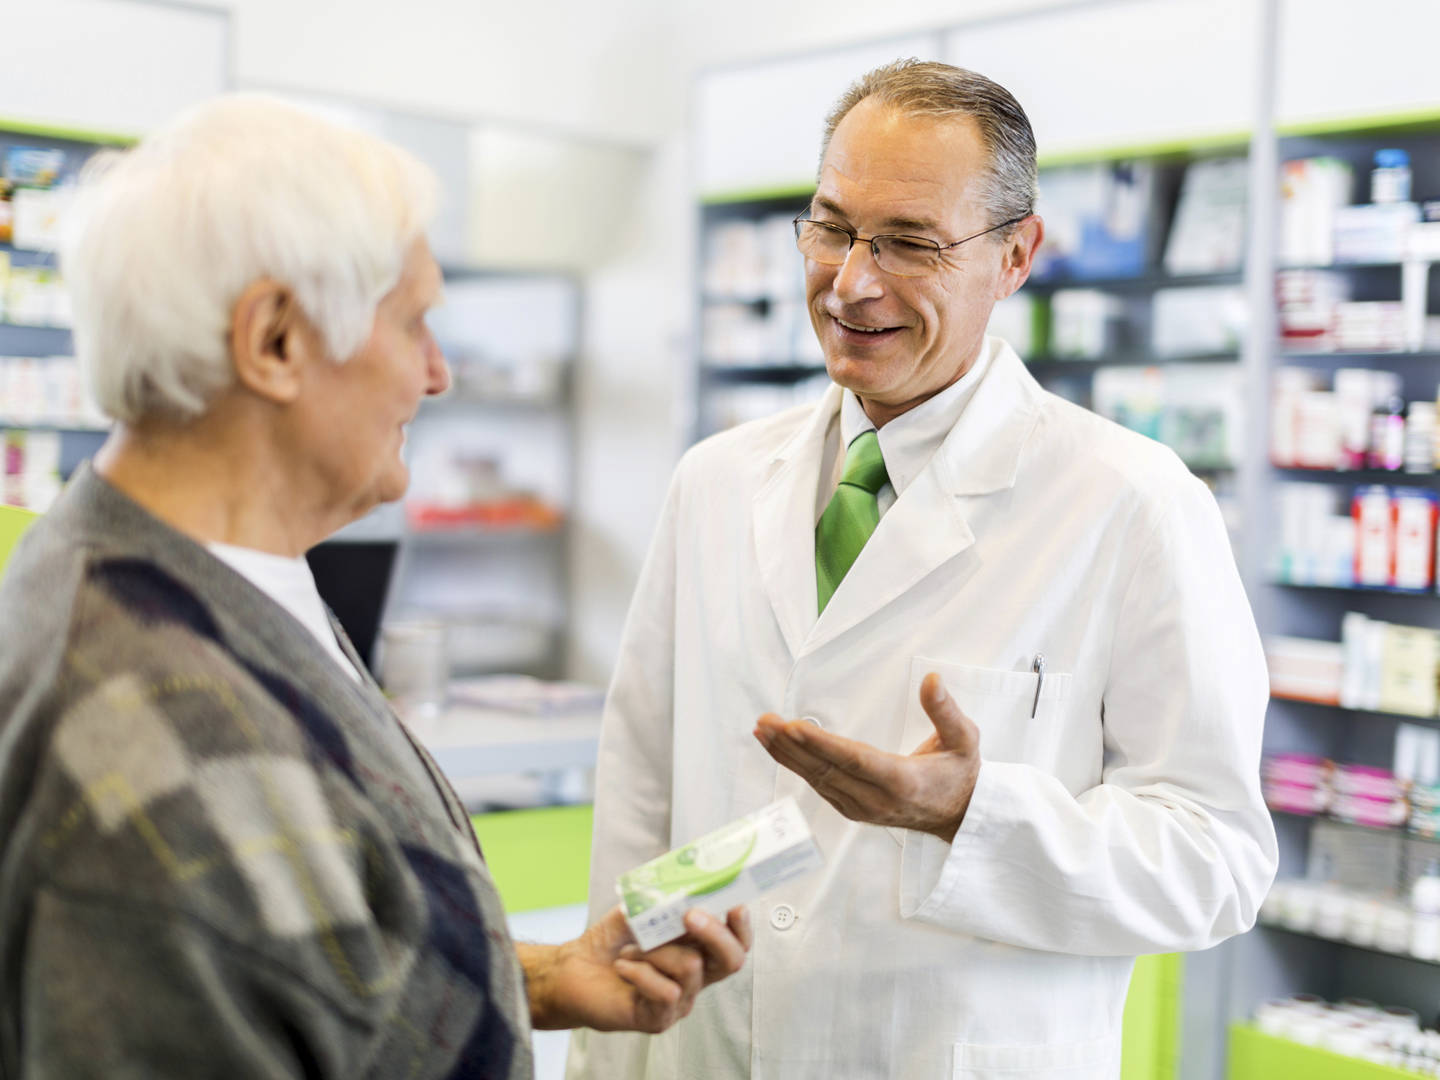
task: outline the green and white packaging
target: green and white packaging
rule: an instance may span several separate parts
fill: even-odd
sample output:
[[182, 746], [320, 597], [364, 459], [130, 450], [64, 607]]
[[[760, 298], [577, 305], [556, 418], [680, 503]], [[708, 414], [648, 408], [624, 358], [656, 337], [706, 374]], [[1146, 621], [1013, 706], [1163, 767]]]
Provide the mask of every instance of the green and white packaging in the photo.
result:
[[684, 912], [696, 906], [723, 920], [727, 911], [822, 866], [823, 860], [806, 821], [792, 797], [787, 797], [618, 877], [617, 890], [632, 931], [641, 949], [648, 951], [685, 934]]

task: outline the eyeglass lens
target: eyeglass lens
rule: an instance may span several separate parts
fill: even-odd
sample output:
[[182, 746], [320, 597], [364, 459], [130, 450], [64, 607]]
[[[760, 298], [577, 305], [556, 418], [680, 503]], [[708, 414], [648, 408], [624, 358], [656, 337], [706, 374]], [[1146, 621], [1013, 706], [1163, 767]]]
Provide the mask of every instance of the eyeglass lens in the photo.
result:
[[[898, 236], [883, 236], [871, 241], [856, 241], [871, 244], [878, 266], [884, 271], [902, 276], [917, 276], [930, 271], [938, 265], [940, 252], [937, 246]], [[827, 265], [839, 265], [845, 263], [852, 242], [848, 233], [824, 224], [803, 220], [797, 223], [797, 246], [806, 257]]]

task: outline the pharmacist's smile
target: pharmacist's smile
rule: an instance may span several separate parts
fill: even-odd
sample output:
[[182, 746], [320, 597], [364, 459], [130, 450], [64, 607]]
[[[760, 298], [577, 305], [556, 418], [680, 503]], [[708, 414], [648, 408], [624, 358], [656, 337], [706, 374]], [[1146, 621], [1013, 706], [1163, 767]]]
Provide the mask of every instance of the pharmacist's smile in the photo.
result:
[[874, 346], [891, 341], [906, 328], [902, 326], [887, 326], [843, 319], [827, 312], [834, 326], [836, 333], [848, 344], [855, 344], [863, 346]]

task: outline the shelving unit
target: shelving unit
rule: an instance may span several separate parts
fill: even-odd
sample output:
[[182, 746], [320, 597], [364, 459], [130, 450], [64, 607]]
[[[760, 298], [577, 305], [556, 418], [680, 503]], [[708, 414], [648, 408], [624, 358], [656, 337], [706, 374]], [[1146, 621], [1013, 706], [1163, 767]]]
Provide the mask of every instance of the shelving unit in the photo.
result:
[[[568, 549], [574, 466], [572, 373], [579, 332], [579, 288], [570, 277], [531, 273], [488, 273], [451, 269], [446, 272], [448, 303], [431, 318], [438, 341], [451, 362], [454, 385], [445, 396], [424, 401], [406, 440], [413, 481], [405, 504], [381, 507], [321, 546], [329, 550], [357, 544], [390, 545], [396, 553], [384, 607], [383, 623], [438, 622], [446, 625], [452, 671], [456, 676], [501, 672], [559, 678], [563, 672], [564, 629], [569, 610]], [[476, 519], [426, 523], [416, 511], [423, 504], [441, 508], [435, 516]]]

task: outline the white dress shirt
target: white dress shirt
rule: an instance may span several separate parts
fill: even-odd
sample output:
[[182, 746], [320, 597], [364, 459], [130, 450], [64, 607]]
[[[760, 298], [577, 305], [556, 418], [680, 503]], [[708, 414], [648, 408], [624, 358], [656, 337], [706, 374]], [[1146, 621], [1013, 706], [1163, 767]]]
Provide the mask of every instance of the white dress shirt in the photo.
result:
[[[876, 495], [881, 518], [925, 467], [958, 421], [989, 366], [991, 350], [984, 347], [971, 368], [951, 386], [886, 424], [877, 434], [889, 481]], [[844, 469], [845, 449], [864, 432], [876, 429], [856, 395], [851, 390], [844, 390], [838, 412], [832, 417], [826, 436], [815, 515], [817, 524], [839, 484]]]
[[361, 676], [339, 645], [324, 602], [318, 592], [311, 569], [304, 557], [290, 558], [240, 546], [211, 542], [206, 548], [214, 555], [244, 577], [283, 608], [314, 636], [324, 650], [355, 682], [362, 682]]

